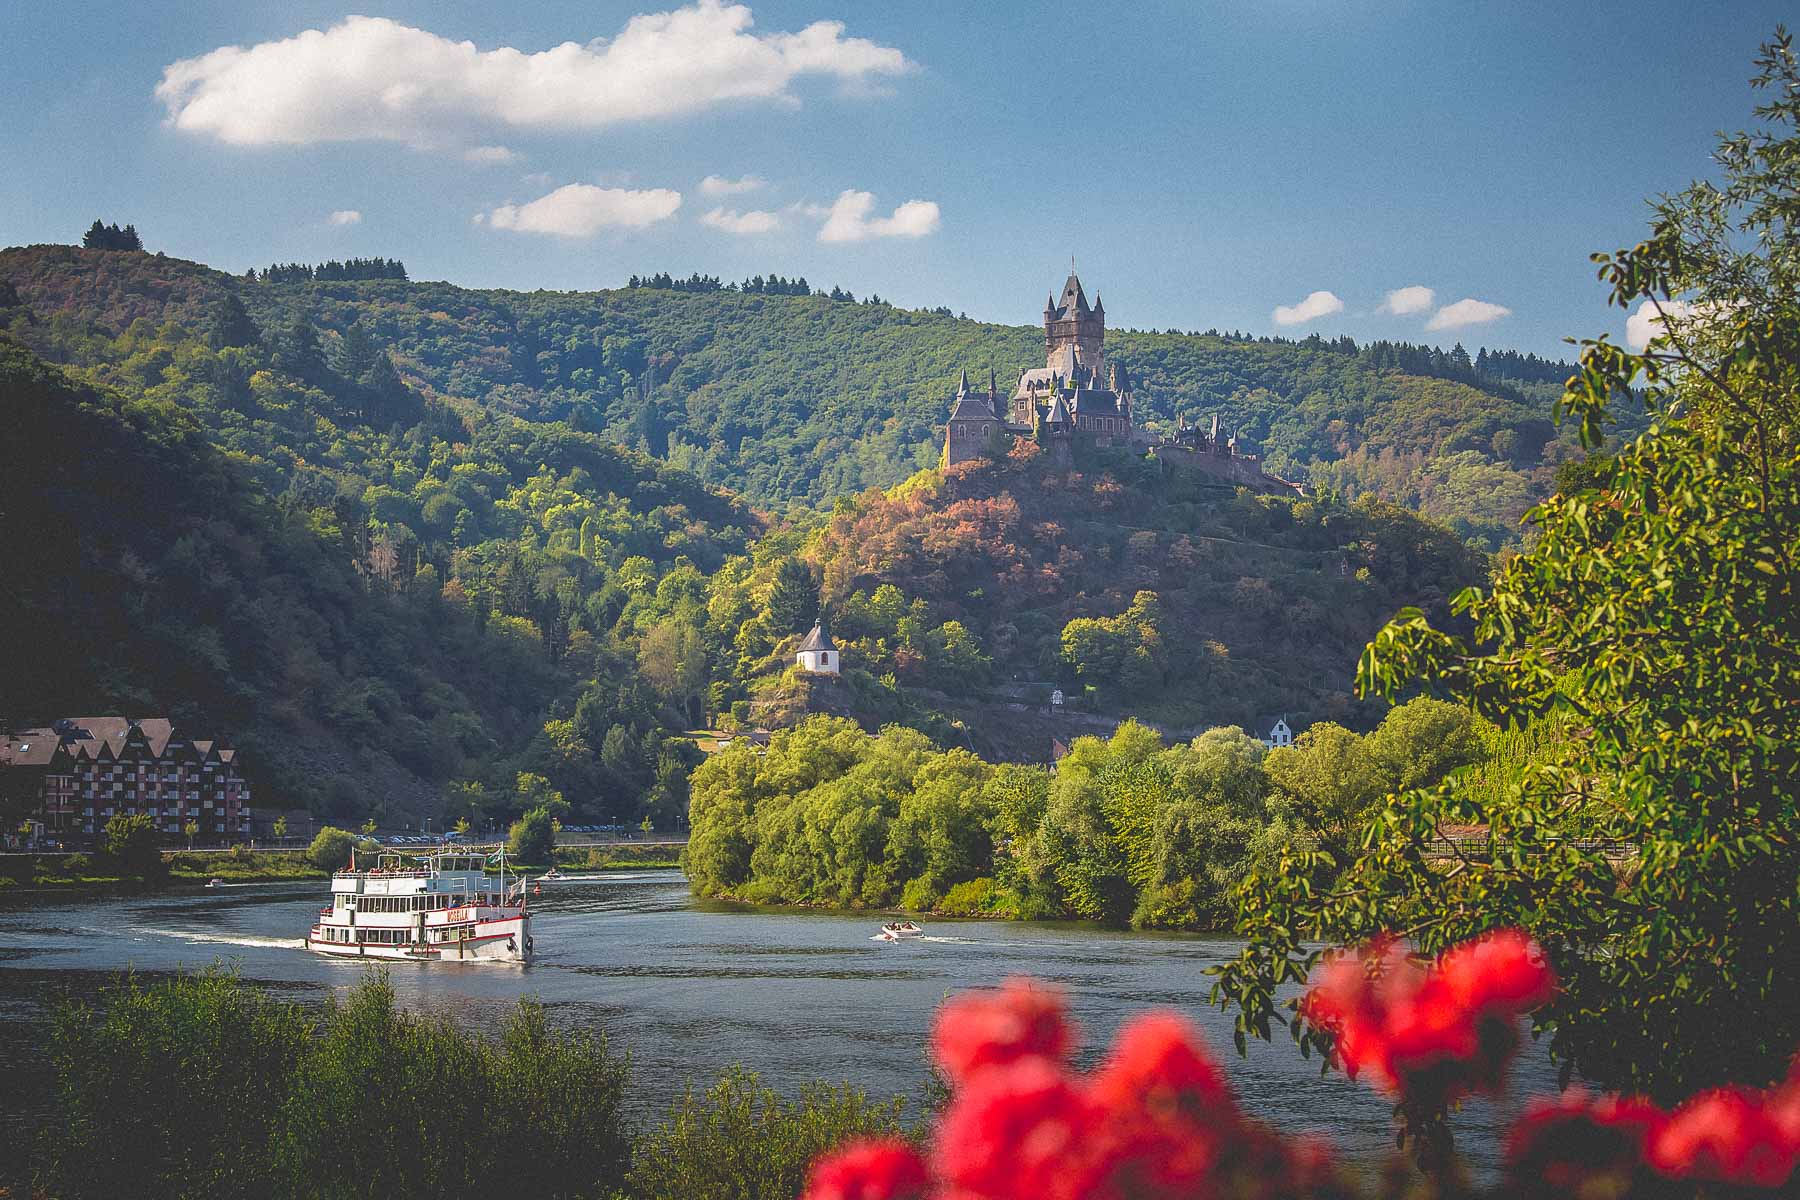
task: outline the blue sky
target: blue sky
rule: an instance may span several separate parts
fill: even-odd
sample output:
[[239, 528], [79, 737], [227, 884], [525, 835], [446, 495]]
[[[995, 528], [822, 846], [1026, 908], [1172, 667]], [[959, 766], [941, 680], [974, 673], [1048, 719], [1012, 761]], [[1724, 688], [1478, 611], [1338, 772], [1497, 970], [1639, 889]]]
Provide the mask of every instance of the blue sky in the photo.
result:
[[404, 259], [413, 275], [472, 286], [572, 289], [618, 286], [633, 272], [780, 273], [1013, 324], [1031, 322], [1073, 256], [1115, 325], [1383, 337], [1563, 353], [1562, 336], [1624, 331], [1623, 314], [1608, 311], [1585, 255], [1641, 236], [1647, 197], [1706, 173], [1716, 130], [1748, 124], [1750, 58], [1788, 6], [1775, 3], [1414, 3], [1403, 0], [1241, 0], [1225, 3], [894, 5], [757, 1], [742, 13], [716, 3], [382, 3], [29, 1], [0, 20], [10, 115], [0, 126], [0, 245], [75, 240], [93, 217], [136, 222], [150, 248], [235, 271], [269, 262], [380, 254]]

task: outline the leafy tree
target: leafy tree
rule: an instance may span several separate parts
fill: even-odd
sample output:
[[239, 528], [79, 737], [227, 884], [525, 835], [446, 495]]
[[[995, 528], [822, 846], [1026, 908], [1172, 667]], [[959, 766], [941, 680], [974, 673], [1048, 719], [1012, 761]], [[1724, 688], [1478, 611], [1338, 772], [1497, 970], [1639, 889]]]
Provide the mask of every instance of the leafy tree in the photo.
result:
[[555, 836], [552, 815], [543, 808], [535, 808], [528, 811], [508, 829], [508, 853], [522, 863], [543, 864], [551, 862]]
[[516, 776], [513, 801], [515, 810], [526, 813], [542, 810], [555, 820], [569, 816], [571, 808], [561, 792], [554, 789], [546, 777], [530, 772], [521, 772]]
[[272, 832], [274, 837], [279, 840], [285, 840], [289, 831], [289, 825], [286, 815], [277, 817], [272, 826]]
[[330, 872], [342, 870], [349, 865], [353, 851], [358, 843], [357, 837], [348, 831], [328, 825], [320, 829], [314, 838], [308, 851], [308, 859], [318, 869]]
[[691, 624], [677, 617], [671, 617], [653, 626], [640, 643], [637, 657], [639, 673], [666, 700], [686, 712], [689, 703], [704, 689], [707, 670], [705, 648], [699, 631]]
[[165, 870], [159, 843], [160, 839], [153, 819], [145, 814], [121, 814], [108, 819], [104, 828], [101, 843], [103, 852], [121, 874], [145, 880], [159, 878]]
[[1486, 757], [1474, 715], [1468, 707], [1425, 697], [1419, 697], [1391, 710], [1364, 744], [1383, 775], [1388, 790], [1407, 791], [1433, 782], [1464, 766]]
[[[1791, 280], [1795, 239], [1787, 235], [1800, 168], [1800, 140], [1771, 133], [1728, 138], [1720, 151], [1725, 187], [1697, 186], [1661, 209], [1650, 241], [1599, 259], [1615, 305], [1669, 306], [1683, 287], [1715, 307], [1633, 355], [1603, 339], [1584, 343], [1581, 370], [1562, 401], [1590, 446], [1599, 443], [1620, 401], [1636, 386], [1658, 420], [1614, 455], [1599, 486], [1553, 497], [1532, 515], [1537, 541], [1506, 564], [1492, 585], [1457, 598], [1470, 632], [1440, 632], [1418, 612], [1402, 612], [1368, 649], [1360, 686], [1390, 693], [1418, 679], [1504, 725], [1534, 718], [1568, 722], [1580, 732], [1554, 742], [1505, 789], [1453, 778], [1386, 807], [1362, 834], [1364, 848], [1329, 889], [1305, 888], [1329, 862], [1298, 852], [1245, 887], [1239, 913], [1249, 946], [1225, 971], [1216, 995], [1240, 1006], [1239, 1031], [1268, 1035], [1278, 986], [1300, 977], [1316, 958], [1301, 939], [1351, 942], [1384, 929], [1403, 929], [1428, 953], [1496, 925], [1522, 925], [1551, 953], [1562, 988], [1536, 1019], [1565, 1068], [1597, 1083], [1666, 1097], [1729, 1081], [1756, 1085], [1781, 1076], [1800, 1034], [1800, 1009], [1786, 1002], [1800, 985], [1800, 732], [1791, 698], [1799, 689], [1800, 472], [1790, 442], [1800, 308]], [[1779, 98], [1758, 113], [1790, 128], [1800, 110], [1800, 78], [1786, 33], [1779, 33], [1758, 62]], [[1484, 826], [1493, 842], [1442, 857], [1430, 847], [1444, 825]], [[1752, 234], [1729, 258], [1712, 256], [1729, 212]], [[1293, 1031], [1308, 1046], [1327, 1040], [1301, 1016]]]

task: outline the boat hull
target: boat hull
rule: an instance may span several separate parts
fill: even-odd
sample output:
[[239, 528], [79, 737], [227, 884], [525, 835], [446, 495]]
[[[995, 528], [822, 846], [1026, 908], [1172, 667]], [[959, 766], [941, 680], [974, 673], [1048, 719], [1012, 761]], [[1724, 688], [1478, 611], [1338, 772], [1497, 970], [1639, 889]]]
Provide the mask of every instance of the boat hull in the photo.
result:
[[324, 926], [314, 926], [305, 941], [308, 951], [335, 957], [370, 960], [429, 962], [495, 962], [528, 963], [534, 957], [528, 914], [513, 917], [483, 921], [470, 928], [468, 936], [445, 941], [409, 942], [400, 943], [341, 941], [327, 937]]

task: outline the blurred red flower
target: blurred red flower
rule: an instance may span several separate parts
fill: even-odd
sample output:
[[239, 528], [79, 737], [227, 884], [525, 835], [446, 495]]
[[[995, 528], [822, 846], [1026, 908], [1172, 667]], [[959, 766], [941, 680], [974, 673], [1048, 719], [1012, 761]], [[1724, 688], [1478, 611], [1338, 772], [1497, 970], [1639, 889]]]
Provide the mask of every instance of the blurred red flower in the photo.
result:
[[817, 1160], [812, 1168], [802, 1200], [911, 1200], [924, 1195], [928, 1186], [928, 1173], [924, 1159], [911, 1145], [897, 1138], [853, 1140]]
[[1068, 1019], [1062, 994], [1028, 979], [1008, 979], [999, 989], [966, 993], [944, 1003], [935, 1020], [932, 1042], [934, 1058], [953, 1084], [966, 1084], [973, 1074], [983, 1068], [1010, 1064], [1026, 1058], [1041, 1057], [1057, 1063], [1066, 1062], [1076, 1043], [1076, 1031]]
[[1792, 1174], [1800, 1147], [1788, 1138], [1765, 1105], [1765, 1095], [1742, 1088], [1721, 1088], [1702, 1093], [1677, 1108], [1649, 1140], [1648, 1159], [1658, 1170], [1675, 1177], [1769, 1188], [1783, 1185]]
[[1046, 1057], [1032, 1056], [974, 1072], [961, 1085], [941, 1120], [931, 1162], [938, 1181], [956, 1193], [999, 1200], [1094, 1200], [1107, 1194], [1101, 1187], [1112, 1147], [1098, 1107], [1062, 1068]]
[[1665, 1112], [1639, 1097], [1595, 1096], [1575, 1087], [1554, 1100], [1539, 1100], [1528, 1107], [1510, 1131], [1505, 1151], [1509, 1191], [1520, 1197], [1627, 1196], [1643, 1181], [1647, 1140], [1667, 1119]]

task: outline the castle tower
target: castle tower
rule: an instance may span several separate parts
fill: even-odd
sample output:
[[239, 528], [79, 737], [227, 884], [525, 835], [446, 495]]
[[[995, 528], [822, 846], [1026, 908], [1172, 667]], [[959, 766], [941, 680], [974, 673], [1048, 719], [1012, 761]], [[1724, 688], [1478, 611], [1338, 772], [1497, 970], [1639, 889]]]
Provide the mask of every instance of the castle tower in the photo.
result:
[[1044, 316], [1047, 365], [1061, 369], [1060, 364], [1067, 364], [1064, 347], [1072, 348], [1074, 364], [1098, 374], [1104, 369], [1104, 308], [1098, 301], [1090, 308], [1078, 277], [1072, 272], [1067, 278], [1060, 300], [1048, 299]]

